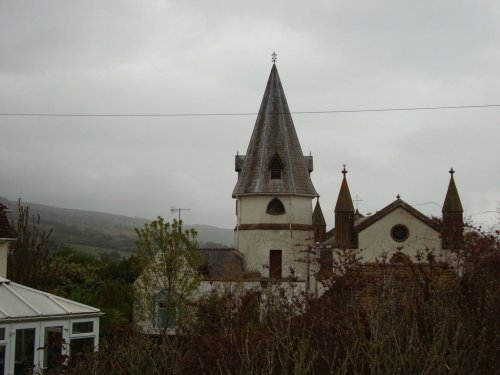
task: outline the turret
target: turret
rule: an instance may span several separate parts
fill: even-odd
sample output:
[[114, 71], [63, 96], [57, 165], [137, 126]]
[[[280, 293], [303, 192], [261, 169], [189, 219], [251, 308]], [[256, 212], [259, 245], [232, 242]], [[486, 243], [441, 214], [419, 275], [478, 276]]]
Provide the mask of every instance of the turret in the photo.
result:
[[312, 217], [312, 222], [314, 229], [314, 242], [323, 242], [326, 238], [326, 223], [319, 201], [318, 197]]
[[344, 167], [342, 171], [343, 178], [335, 209], [335, 246], [338, 248], [356, 248], [356, 240], [354, 230], [354, 220], [355, 212], [347, 181], [346, 177], [347, 171], [344, 164]]
[[450, 180], [448, 188], [442, 210], [442, 248], [452, 250], [461, 248], [463, 244], [463, 209], [453, 175], [455, 172], [452, 167], [449, 172], [450, 174]]

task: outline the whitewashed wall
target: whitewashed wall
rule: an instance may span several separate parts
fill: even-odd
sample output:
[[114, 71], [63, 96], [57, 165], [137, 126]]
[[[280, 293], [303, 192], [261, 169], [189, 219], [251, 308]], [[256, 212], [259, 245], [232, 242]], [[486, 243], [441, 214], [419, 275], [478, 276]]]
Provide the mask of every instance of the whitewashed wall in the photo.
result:
[[[238, 213], [237, 224], [274, 223], [289, 223], [312, 224], [312, 201], [311, 197], [305, 197], [285, 195], [258, 195], [256, 196], [242, 196], [237, 200], [238, 208]], [[267, 204], [276, 197], [281, 200], [285, 208], [286, 213], [282, 215], [270, 215], [266, 213]]]
[[[384, 252], [394, 253], [398, 247], [402, 247], [402, 253], [407, 254], [413, 261], [418, 251], [428, 249], [433, 251], [436, 256], [442, 254], [441, 238], [440, 233], [404, 209], [399, 207], [371, 225], [358, 233], [358, 248], [362, 250], [363, 261], [368, 262], [373, 262], [382, 256]], [[404, 242], [399, 242], [393, 239], [391, 235], [391, 229], [397, 224], [403, 224], [409, 229], [409, 237]]]
[[0, 277], [6, 278], [7, 276], [7, 264], [8, 246], [9, 242], [1, 241], [0, 239]]

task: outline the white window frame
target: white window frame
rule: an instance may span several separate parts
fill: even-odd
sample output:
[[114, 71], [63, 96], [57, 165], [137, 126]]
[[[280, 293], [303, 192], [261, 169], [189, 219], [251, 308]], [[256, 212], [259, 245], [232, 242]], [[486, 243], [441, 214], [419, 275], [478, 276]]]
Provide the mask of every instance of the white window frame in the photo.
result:
[[[15, 358], [15, 348], [16, 344], [17, 330], [28, 329], [35, 329], [34, 347], [33, 364], [35, 370], [37, 371], [39, 362], [40, 352], [38, 349], [40, 342], [40, 322], [28, 322], [24, 323], [14, 323], [10, 325], [10, 329], [9, 336], [8, 340], [10, 345], [9, 356], [9, 366], [5, 374], [14, 374]], [[7, 358], [7, 352], [6, 355]]]
[[68, 355], [69, 351], [69, 324], [68, 320], [49, 320], [47, 321], [42, 321], [40, 324], [40, 338], [39, 347], [44, 349], [39, 350], [39, 360], [38, 364], [39, 368], [45, 368], [44, 365], [45, 352], [44, 347], [45, 341], [45, 328], [50, 327], [54, 327], [63, 326], [62, 336], [65, 341], [65, 347], [63, 346], [61, 354], [64, 355]]
[[[99, 337], [99, 317], [89, 317], [83, 318], [73, 319], [69, 320], [69, 331], [68, 346], [72, 339], [89, 338], [94, 338], [94, 351], [98, 351]], [[93, 321], [93, 331], [86, 333], [81, 333], [73, 334], [73, 323], [88, 322]], [[70, 347], [68, 352], [71, 357]]]
[[3, 374], [8, 374], [8, 366], [10, 363], [9, 359], [10, 351], [10, 347], [9, 343], [10, 333], [11, 330], [10, 325], [2, 324], [4, 325], [0, 325], [0, 329], [4, 329], [4, 338], [0, 340], [0, 346], [1, 346], [5, 347], [4, 362]]

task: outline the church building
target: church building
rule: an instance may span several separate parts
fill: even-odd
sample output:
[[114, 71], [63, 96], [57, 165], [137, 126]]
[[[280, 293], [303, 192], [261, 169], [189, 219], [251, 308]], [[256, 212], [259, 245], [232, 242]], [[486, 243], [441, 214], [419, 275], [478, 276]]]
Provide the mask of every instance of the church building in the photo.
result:
[[[392, 263], [417, 260], [425, 252], [439, 257], [460, 246], [462, 241], [463, 221], [463, 211], [451, 169], [451, 180], [443, 207], [443, 218], [441, 223], [426, 216], [397, 196], [396, 200], [372, 215], [363, 215], [354, 209], [347, 179], [345, 165], [335, 210], [331, 214], [335, 219], [335, 227], [327, 232], [325, 217], [319, 203], [319, 195], [312, 183], [313, 157], [303, 154], [276, 65], [273, 53], [273, 63], [246, 154], [235, 156], [235, 170], [237, 174], [237, 181], [232, 194], [236, 204], [236, 224], [234, 230], [234, 249], [198, 249], [205, 260], [203, 267], [203, 280], [197, 291], [197, 295], [204, 295], [216, 290], [243, 290], [250, 289], [273, 290], [275, 285], [289, 287], [291, 293], [303, 291], [319, 295], [323, 292], [322, 279], [333, 273], [334, 258], [338, 250], [360, 252], [365, 265], [373, 264], [382, 257], [390, 254]], [[156, 305], [156, 319], [137, 319], [138, 326], [146, 332], [156, 334], [166, 329], [167, 334], [177, 334], [176, 319], [166, 319], [167, 312], [163, 306], [164, 293], [159, 289], [154, 296]], [[173, 317], [178, 315], [173, 309]]]
[[306, 281], [306, 288], [311, 291], [316, 289], [314, 275], [318, 273], [318, 268], [310, 264], [306, 258], [305, 249], [316, 246], [325, 249], [348, 249], [360, 251], [364, 263], [373, 263], [389, 255], [394, 262], [403, 258], [412, 261], [420, 259], [427, 254], [442, 260], [451, 260], [452, 250], [460, 247], [463, 239], [463, 210], [453, 176], [454, 170], [450, 171], [451, 177], [443, 208], [442, 224], [426, 216], [397, 196], [395, 201], [371, 215], [363, 215], [354, 207], [347, 180], [347, 171], [345, 166], [334, 213], [335, 227], [327, 233], [325, 219], [318, 200], [313, 212], [313, 199], [319, 197], [311, 179], [313, 168], [313, 157], [303, 155], [273, 55], [273, 64], [246, 154], [235, 156], [235, 167], [238, 177], [232, 196], [236, 201], [236, 225], [234, 229], [234, 247], [241, 254], [244, 271], [272, 279], [283, 280], [294, 277]]

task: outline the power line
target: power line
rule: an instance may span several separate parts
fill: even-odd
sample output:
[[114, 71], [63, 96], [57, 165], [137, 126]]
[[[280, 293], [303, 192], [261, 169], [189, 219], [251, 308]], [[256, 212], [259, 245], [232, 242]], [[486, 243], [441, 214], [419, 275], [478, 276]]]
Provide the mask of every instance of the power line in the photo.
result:
[[[70, 113], [0, 113], [0, 116], [6, 117], [10, 116], [15, 117], [190, 117], [213, 116], [254, 116], [258, 114], [257, 112], [234, 112], [232, 113], [167, 113], [145, 114], [92, 114]], [[295, 115], [308, 114], [326, 114], [349, 113], [382, 112], [411, 111], [440, 110], [466, 109], [500, 107], [500, 104], [485, 104], [483, 105], [472, 105], [450, 106], [420, 107], [383, 108], [363, 109], [341, 110], [304, 111], [299, 111], [291, 112], [289, 113]]]

